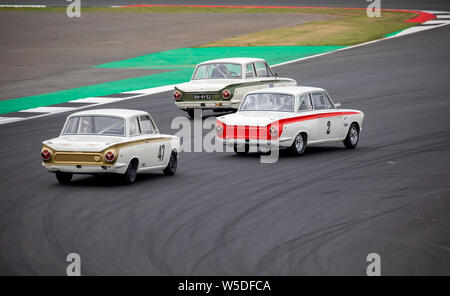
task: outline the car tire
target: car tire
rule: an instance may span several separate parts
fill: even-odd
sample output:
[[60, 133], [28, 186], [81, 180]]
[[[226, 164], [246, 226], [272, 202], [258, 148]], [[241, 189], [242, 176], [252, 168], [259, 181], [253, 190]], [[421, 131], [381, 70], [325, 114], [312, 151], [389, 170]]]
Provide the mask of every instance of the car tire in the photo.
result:
[[129, 185], [134, 183], [136, 179], [138, 166], [138, 161], [134, 159], [129, 163], [128, 167], [123, 176], [123, 181], [124, 179], [125, 184]]
[[234, 152], [239, 155], [244, 155], [248, 154], [249, 150], [249, 145], [247, 144], [245, 144], [244, 149], [244, 151], [239, 151], [243, 149], [239, 149], [237, 145], [234, 145], [233, 148]]
[[73, 174], [72, 173], [56, 172], [56, 178], [60, 184], [68, 184], [70, 183], [73, 176]]
[[163, 171], [164, 175], [168, 176], [172, 176], [175, 175], [177, 168], [177, 154], [176, 152], [172, 152], [168, 163], [166, 167]]
[[304, 154], [306, 147], [307, 142], [306, 139], [306, 135], [303, 133], [299, 133], [295, 138], [291, 146], [289, 149], [291, 153], [297, 156]]
[[190, 118], [194, 118], [194, 110], [196, 109], [187, 109], [186, 111], [188, 114]]
[[346, 137], [344, 141], [343, 142], [346, 148], [349, 149], [355, 149], [359, 141], [359, 128], [357, 124], [355, 123], [353, 123], [351, 124]]

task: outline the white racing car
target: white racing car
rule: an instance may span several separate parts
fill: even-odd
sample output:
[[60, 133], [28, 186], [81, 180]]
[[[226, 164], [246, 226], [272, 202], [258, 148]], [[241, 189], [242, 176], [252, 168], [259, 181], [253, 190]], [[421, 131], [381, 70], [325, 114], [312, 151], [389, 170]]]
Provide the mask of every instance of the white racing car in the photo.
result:
[[147, 112], [134, 110], [116, 109], [99, 109], [75, 113], [69, 116], [66, 121], [59, 137], [43, 142], [41, 153], [43, 165], [47, 170], [56, 174], [57, 180], [61, 183], [70, 183], [73, 174], [121, 174], [127, 184], [134, 183], [137, 173], [158, 170], [162, 169], [165, 175], [174, 175], [176, 171], [180, 139], [171, 135], [160, 134], [152, 118]]
[[181, 109], [185, 111], [192, 117], [195, 109], [211, 109], [214, 111], [233, 111], [237, 110], [245, 93], [255, 90], [269, 87], [288, 86], [294, 86], [297, 84], [295, 80], [287, 78], [279, 78], [277, 73], [273, 72], [265, 60], [256, 58], [229, 58], [207, 61], [196, 66], [191, 81], [176, 85], [173, 95], [176, 105]]
[[349, 109], [338, 109], [341, 104], [334, 104], [325, 90], [320, 88], [293, 86], [295, 87], [285, 87], [264, 89], [248, 93], [243, 100], [237, 113], [222, 116], [217, 118], [216, 127], [216, 133], [218, 140], [227, 145], [233, 145], [235, 153], [242, 154], [248, 153], [250, 146], [262, 145], [267, 146], [278, 142], [279, 147], [289, 148], [295, 155], [302, 155], [307, 145], [313, 145], [326, 143], [341, 142], [348, 148], [355, 148], [358, 143], [364, 116], [363, 112]]

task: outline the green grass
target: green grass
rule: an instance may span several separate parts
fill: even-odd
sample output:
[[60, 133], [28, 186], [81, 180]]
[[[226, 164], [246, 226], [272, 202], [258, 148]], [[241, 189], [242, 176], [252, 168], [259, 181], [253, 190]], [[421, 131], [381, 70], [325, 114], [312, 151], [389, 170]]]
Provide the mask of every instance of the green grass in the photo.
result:
[[[300, 8], [296, 9], [288, 8], [216, 8], [159, 6], [161, 7], [129, 7], [123, 8], [101, 7], [82, 7], [81, 13], [102, 12], [162, 13], [238, 13], [257, 14], [266, 13], [291, 14], [304, 13], [325, 14], [341, 16], [337, 19], [325, 21], [316, 21], [285, 28], [260, 32], [226, 39], [201, 45], [198, 47], [259, 46], [321, 46], [325, 45], [342, 46], [353, 45], [382, 38], [394, 32], [403, 30], [416, 24], [403, 22], [417, 15], [413, 13], [403, 12], [382, 11], [380, 18], [371, 18], [367, 17], [365, 9], [319, 8]], [[43, 8], [0, 8], [0, 11], [13, 11], [17, 10], [28, 11], [66, 12], [66, 7], [47, 7]]]
[[348, 46], [382, 38], [388, 34], [403, 30], [416, 24], [403, 22], [409, 19], [415, 14], [399, 12], [382, 12], [382, 17], [378, 18], [370, 18], [366, 16], [364, 10], [363, 14], [359, 13], [345, 16], [338, 19], [323, 21], [316, 21], [286, 28], [265, 31], [234, 37], [219, 41], [201, 45], [201, 47], [224, 46], [321, 46], [325, 45], [342, 46]]

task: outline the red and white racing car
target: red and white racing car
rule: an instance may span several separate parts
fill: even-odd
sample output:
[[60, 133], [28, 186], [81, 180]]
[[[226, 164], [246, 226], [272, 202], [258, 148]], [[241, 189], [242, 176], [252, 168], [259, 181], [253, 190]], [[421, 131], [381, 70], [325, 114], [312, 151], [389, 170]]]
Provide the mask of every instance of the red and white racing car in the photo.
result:
[[341, 104], [335, 104], [323, 88], [293, 86], [287, 87], [269, 88], [251, 92], [246, 95], [236, 113], [218, 117], [216, 124], [216, 133], [218, 140], [227, 145], [233, 145], [235, 153], [242, 154], [248, 153], [250, 146], [265, 145], [271, 145], [275, 143], [281, 147], [289, 148], [294, 154], [301, 155], [305, 150], [306, 146], [326, 143], [341, 142], [348, 148], [355, 148], [358, 143], [364, 116], [363, 112], [350, 109], [338, 109]]

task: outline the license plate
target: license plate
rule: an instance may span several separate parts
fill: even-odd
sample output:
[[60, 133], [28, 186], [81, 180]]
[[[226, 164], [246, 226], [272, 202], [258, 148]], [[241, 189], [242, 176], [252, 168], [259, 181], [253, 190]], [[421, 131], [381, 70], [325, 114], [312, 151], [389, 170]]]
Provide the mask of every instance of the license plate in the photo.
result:
[[194, 97], [195, 100], [207, 100], [212, 98], [212, 95], [210, 94], [195, 94]]

